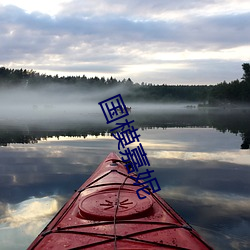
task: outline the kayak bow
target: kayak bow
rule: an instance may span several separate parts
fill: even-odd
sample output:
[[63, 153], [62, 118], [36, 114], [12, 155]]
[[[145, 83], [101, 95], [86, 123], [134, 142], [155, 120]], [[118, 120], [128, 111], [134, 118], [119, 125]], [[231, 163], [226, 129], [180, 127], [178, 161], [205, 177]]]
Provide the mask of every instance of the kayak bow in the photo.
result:
[[182, 218], [161, 198], [156, 194], [147, 195], [145, 199], [139, 199], [136, 193], [138, 186], [133, 185], [135, 174], [128, 175], [126, 168], [118, 155], [114, 153], [110, 153], [91, 176], [74, 194], [71, 198], [37, 237], [28, 249], [93, 249], [144, 249], [190, 249], [194, 250], [203, 249], [212, 249], [188, 223]]

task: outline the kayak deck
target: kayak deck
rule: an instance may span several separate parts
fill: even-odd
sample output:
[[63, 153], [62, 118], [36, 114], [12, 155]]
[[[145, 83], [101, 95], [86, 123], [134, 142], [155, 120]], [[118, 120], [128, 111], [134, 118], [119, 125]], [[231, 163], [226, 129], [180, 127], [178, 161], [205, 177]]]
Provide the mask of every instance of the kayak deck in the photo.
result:
[[106, 159], [102, 162], [90, 178], [76, 191], [72, 197], [38, 236], [28, 249], [104, 249], [173, 249], [213, 249], [203, 241], [197, 232], [186, 222], [162, 199], [156, 194], [147, 195], [145, 199], [139, 199], [136, 192], [139, 187], [134, 185], [135, 181], [132, 177], [136, 177], [136, 175], [128, 175], [125, 167], [120, 158], [114, 153], [110, 153]]

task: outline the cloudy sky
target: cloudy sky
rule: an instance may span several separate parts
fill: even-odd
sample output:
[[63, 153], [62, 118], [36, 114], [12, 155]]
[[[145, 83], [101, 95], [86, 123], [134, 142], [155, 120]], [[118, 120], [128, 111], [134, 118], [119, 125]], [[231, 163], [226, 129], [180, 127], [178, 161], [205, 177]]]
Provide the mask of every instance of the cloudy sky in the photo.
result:
[[215, 84], [224, 80], [229, 81], [241, 78], [243, 73], [241, 67], [242, 63], [250, 61], [250, 0], [244, 0], [151, 0], [126, 0], [122, 1], [112, 0], [45, 0], [41, 1], [27, 0], [0, 0], [0, 66], [11, 68], [21, 68], [32, 69], [41, 73], [65, 75], [80, 75], [104, 77], [112, 76], [121, 80], [129, 77], [135, 82], [150, 82], [156, 84]]

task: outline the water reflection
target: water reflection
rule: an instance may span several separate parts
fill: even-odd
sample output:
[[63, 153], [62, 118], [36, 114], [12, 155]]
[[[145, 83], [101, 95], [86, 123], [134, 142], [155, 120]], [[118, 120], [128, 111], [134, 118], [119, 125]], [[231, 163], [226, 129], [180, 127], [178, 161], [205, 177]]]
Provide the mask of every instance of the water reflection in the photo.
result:
[[[248, 149], [250, 144], [250, 109], [224, 110], [202, 110], [197, 109], [191, 110], [187, 110], [182, 108], [173, 110], [169, 109], [157, 109], [149, 110], [143, 109], [139, 106], [134, 108], [133, 112], [130, 115], [130, 120], [134, 120], [137, 128], [145, 129], [150, 128], [169, 128], [178, 127], [184, 128], [205, 127], [214, 128], [224, 133], [227, 131], [241, 136], [242, 140], [239, 145], [239, 148], [244, 149]], [[66, 136], [77, 137], [85, 137], [89, 135], [105, 135], [106, 132], [110, 130], [111, 125], [106, 125], [102, 114], [98, 113], [87, 113], [80, 116], [74, 116], [73, 119], [62, 120], [54, 119], [34, 121], [19, 120], [18, 122], [10, 120], [6, 121], [0, 123], [0, 146], [6, 146], [12, 143], [21, 143], [25, 144], [30, 143], [37, 143], [39, 140], [54, 137]]]
[[2, 204], [4, 207], [1, 212], [0, 223], [0, 235], [1, 249], [22, 249], [30, 244], [30, 239], [36, 237], [38, 230], [42, 230], [46, 224], [49, 218], [49, 221], [59, 209], [62, 205], [60, 197], [52, 196], [51, 197], [35, 198], [34, 197], [16, 204], [8, 204], [10, 203]]
[[[135, 127], [141, 127], [139, 131], [141, 142], [148, 155], [149, 160], [162, 189], [159, 194], [168, 202], [217, 249], [250, 249], [250, 196], [249, 180], [250, 176], [250, 157], [249, 150], [240, 150], [240, 145], [249, 128], [249, 118], [230, 115], [226, 118], [220, 114], [209, 115], [205, 112], [194, 111], [183, 114], [183, 112], [146, 115], [134, 112], [130, 117], [136, 121]], [[117, 151], [117, 141], [107, 133], [109, 127], [96, 123], [90, 124], [74, 122], [76, 123], [51, 123], [46, 127], [30, 125], [25, 130], [15, 127], [7, 128], [1, 127], [0, 138], [5, 138], [5, 146], [0, 148], [0, 235], [1, 249], [25, 249], [59, 208], [90, 175], [107, 154], [112, 151]], [[34, 144], [19, 144], [23, 135], [32, 137]]]
[[[4, 210], [4, 217], [0, 221], [3, 225], [7, 225], [12, 228], [20, 227], [21, 226], [25, 224], [31, 224], [31, 221], [33, 221], [33, 226], [35, 221], [41, 222], [42, 218], [45, 217], [52, 215], [57, 212], [59, 208], [58, 203], [58, 202], [55, 197], [51, 196], [51, 197], [36, 198], [34, 197], [16, 204], [7, 204]], [[32, 229], [30, 232], [30, 228], [26, 227], [25, 233], [27, 233], [32, 234]]]

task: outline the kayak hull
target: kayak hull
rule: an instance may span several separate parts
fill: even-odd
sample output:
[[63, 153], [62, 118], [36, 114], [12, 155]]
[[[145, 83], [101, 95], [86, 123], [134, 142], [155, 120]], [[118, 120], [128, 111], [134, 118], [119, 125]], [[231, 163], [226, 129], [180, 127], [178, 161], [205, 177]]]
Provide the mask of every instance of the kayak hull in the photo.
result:
[[147, 195], [145, 199], [139, 199], [136, 192], [138, 188], [134, 183], [135, 174], [128, 175], [125, 167], [119, 156], [114, 153], [110, 153], [91, 176], [74, 194], [71, 198], [37, 237], [28, 249], [105, 249], [175, 249], [212, 249], [187, 222], [176, 213], [169, 204], [168, 204], [156, 194]]

